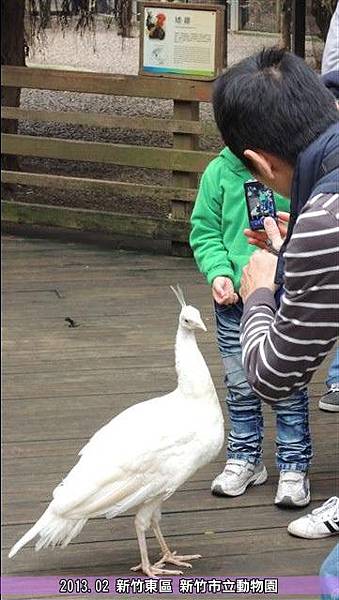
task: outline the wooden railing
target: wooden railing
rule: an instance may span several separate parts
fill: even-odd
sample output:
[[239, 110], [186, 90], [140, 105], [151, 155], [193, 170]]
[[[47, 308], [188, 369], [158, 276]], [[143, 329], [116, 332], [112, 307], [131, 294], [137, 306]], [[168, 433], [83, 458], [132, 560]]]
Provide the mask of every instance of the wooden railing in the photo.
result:
[[1, 177], [3, 183], [67, 190], [125, 193], [136, 199], [147, 198], [156, 204], [169, 201], [172, 209], [166, 217], [158, 218], [95, 210], [34, 204], [5, 200], [3, 204], [3, 221], [13, 223], [20, 223], [112, 234], [170, 240], [174, 252], [187, 240], [189, 231], [189, 217], [196, 194], [198, 175], [216, 154], [198, 150], [199, 136], [205, 132], [205, 126], [199, 120], [199, 102], [210, 102], [212, 86], [211, 82], [68, 71], [50, 69], [4, 66], [2, 70], [2, 86], [13, 87], [164, 99], [174, 99], [173, 118], [127, 117], [94, 113], [29, 110], [24, 108], [2, 107], [2, 118], [38, 122], [52, 122], [101, 128], [124, 128], [137, 131], [164, 132], [173, 134], [173, 147], [169, 148], [138, 146], [134, 145], [84, 141], [17, 134], [2, 134], [2, 153], [8, 155], [79, 161], [166, 170], [172, 172], [173, 185], [156, 185], [32, 172], [4, 170]]

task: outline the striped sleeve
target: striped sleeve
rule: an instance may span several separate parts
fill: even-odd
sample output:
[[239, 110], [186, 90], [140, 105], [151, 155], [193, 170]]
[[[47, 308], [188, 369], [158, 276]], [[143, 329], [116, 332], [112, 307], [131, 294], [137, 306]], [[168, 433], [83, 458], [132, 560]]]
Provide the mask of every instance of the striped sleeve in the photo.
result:
[[256, 290], [245, 303], [241, 334], [244, 366], [248, 381], [257, 395], [267, 402], [273, 402], [288, 398], [294, 390], [304, 387], [309, 381], [334, 344], [338, 336], [339, 285], [338, 281], [339, 259], [338, 194], [330, 195], [321, 194], [308, 201], [298, 219], [292, 236], [285, 253], [284, 293], [277, 311], [273, 293], [267, 288]]

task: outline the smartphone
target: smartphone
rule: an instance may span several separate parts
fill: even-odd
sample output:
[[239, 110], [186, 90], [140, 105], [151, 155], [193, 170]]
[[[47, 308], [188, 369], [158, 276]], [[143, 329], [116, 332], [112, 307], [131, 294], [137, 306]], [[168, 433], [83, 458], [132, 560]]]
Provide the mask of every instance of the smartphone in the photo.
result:
[[277, 214], [273, 191], [258, 181], [249, 181], [244, 184], [245, 195], [247, 207], [250, 228], [253, 230], [264, 230], [264, 219], [269, 216], [277, 220]]

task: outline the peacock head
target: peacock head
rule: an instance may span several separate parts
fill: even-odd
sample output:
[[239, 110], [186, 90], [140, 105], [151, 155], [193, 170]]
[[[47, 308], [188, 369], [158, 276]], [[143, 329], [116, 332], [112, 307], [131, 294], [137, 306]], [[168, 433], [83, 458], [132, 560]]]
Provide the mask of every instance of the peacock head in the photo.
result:
[[182, 308], [180, 313], [179, 320], [180, 325], [184, 328], [192, 331], [196, 329], [201, 329], [206, 332], [207, 328], [201, 318], [199, 310], [194, 307], [190, 305], [186, 305], [183, 293], [178, 283], [176, 288], [170, 286], [172, 290], [177, 298]]

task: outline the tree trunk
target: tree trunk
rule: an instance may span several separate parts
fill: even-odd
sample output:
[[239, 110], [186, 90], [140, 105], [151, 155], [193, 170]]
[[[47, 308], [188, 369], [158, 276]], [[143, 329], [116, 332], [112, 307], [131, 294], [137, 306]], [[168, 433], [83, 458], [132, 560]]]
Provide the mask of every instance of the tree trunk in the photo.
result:
[[288, 50], [291, 50], [291, 30], [292, 8], [292, 0], [282, 0], [281, 24], [281, 45]]
[[325, 42], [328, 31], [331, 19], [334, 12], [337, 4], [337, 0], [312, 0], [311, 5], [311, 10], [312, 14], [315, 18], [317, 25], [319, 29], [319, 35]]
[[276, 30], [279, 34], [281, 32], [282, 18], [281, 19], [282, 7], [282, 0], [276, 0]]
[[[1, 0], [1, 65], [6, 65], [25, 66], [24, 38], [24, 22], [25, 0]], [[20, 103], [20, 88], [9, 88], [1, 87], [1, 106], [19, 107]], [[2, 119], [1, 124], [3, 133], [17, 133], [18, 123], [16, 120]], [[13, 156], [4, 155], [2, 159], [2, 167], [6, 169], [18, 169], [18, 162], [17, 157]]]

